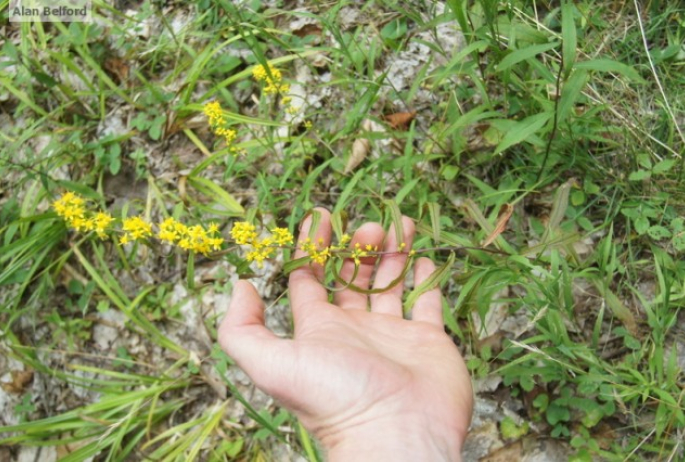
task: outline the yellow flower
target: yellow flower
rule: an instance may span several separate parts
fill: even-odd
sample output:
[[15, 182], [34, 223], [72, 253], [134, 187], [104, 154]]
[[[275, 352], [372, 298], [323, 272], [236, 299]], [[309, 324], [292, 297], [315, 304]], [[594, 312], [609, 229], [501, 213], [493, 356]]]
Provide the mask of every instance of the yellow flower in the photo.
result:
[[223, 125], [225, 121], [223, 117], [223, 113], [221, 105], [216, 101], [206, 103], [203, 110], [204, 114], [208, 117], [210, 126], [214, 126]]
[[271, 230], [275, 241], [277, 245], [282, 246], [292, 244], [294, 238], [287, 228], [278, 228], [278, 227]]
[[126, 232], [124, 236], [127, 242], [143, 239], [152, 235], [152, 226], [146, 222], [139, 216], [124, 218], [123, 225], [123, 230]]
[[[350, 256], [354, 261], [355, 265], [359, 266], [361, 262], [361, 258], [366, 257], [369, 255], [367, 250], [362, 250], [362, 248], [361, 244], [357, 243], [356, 243], [354, 248]], [[368, 249], [373, 246], [368, 245], [365, 247]]]
[[232, 238], [237, 244], [242, 245], [250, 244], [257, 239], [256, 229], [255, 226], [247, 222], [238, 222], [234, 224], [234, 225], [230, 233]]
[[102, 240], [106, 237], [106, 230], [114, 219], [112, 216], [104, 212], [98, 212], [92, 220], [91, 218], [92, 228]]
[[323, 244], [323, 240], [319, 239], [318, 245], [312, 242], [311, 238], [307, 238], [300, 242], [300, 249], [308, 253], [312, 261], [321, 265], [323, 265], [331, 255], [331, 247], [321, 247]]
[[290, 86], [287, 84], [281, 83], [282, 79], [282, 75], [279, 70], [269, 64], [266, 68], [262, 65], [257, 65], [253, 70], [253, 77], [259, 82], [264, 82], [265, 84], [263, 91], [266, 95], [273, 94], [287, 94], [290, 90]]
[[166, 219], [161, 223], [159, 225], [159, 230], [157, 236], [160, 240], [169, 242], [173, 244], [180, 236], [180, 231], [183, 229], [179, 227], [180, 223], [176, 220], [171, 217]]
[[217, 128], [215, 131], [216, 135], [223, 136], [225, 140], [227, 145], [230, 145], [235, 140], [237, 136], [237, 132], [235, 130], [223, 128]]

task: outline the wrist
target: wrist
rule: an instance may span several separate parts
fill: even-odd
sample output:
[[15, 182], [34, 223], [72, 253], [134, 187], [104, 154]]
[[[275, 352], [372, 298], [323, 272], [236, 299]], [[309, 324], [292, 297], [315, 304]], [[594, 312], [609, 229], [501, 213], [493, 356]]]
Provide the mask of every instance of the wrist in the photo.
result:
[[425, 415], [411, 417], [407, 416], [380, 419], [337, 432], [321, 435], [320, 440], [325, 452], [327, 462], [338, 462], [354, 460], [379, 462], [388, 461], [396, 462], [424, 460], [452, 462], [461, 462], [461, 449], [466, 433], [466, 429], [446, 427], [437, 422], [431, 422]]

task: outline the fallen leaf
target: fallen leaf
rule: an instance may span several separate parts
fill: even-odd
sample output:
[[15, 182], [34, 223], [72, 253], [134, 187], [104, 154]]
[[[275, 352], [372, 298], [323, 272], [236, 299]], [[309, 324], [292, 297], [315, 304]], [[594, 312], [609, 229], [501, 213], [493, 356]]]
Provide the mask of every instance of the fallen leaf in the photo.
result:
[[523, 445], [521, 440], [518, 440], [508, 445], [500, 448], [490, 453], [485, 457], [480, 459], [481, 462], [513, 462], [521, 460], [523, 453]]
[[306, 24], [298, 29], [293, 31], [293, 34], [301, 38], [311, 35], [319, 36], [322, 34], [322, 30], [320, 26], [316, 24]]
[[482, 247], [486, 247], [492, 243], [506, 228], [506, 226], [513, 212], [513, 206], [510, 204], [504, 204], [500, 209], [497, 222], [494, 229], [486, 239], [482, 242]]
[[371, 146], [369, 140], [364, 138], [359, 138], [354, 141], [351, 154], [346, 165], [343, 173], [347, 174], [353, 171], [366, 157], [370, 151]]
[[401, 130], [408, 130], [409, 124], [413, 121], [417, 114], [416, 110], [410, 112], [400, 112], [391, 114], [384, 116], [384, 120], [394, 129]]
[[104, 66], [105, 70], [109, 72], [113, 76], [115, 81], [120, 84], [128, 80], [129, 72], [129, 67], [125, 60], [118, 57], [109, 57], [104, 61]]
[[0, 384], [5, 391], [9, 393], [13, 393], [18, 394], [22, 393], [26, 388], [33, 380], [33, 371], [22, 371], [12, 370], [11, 375], [12, 381]]

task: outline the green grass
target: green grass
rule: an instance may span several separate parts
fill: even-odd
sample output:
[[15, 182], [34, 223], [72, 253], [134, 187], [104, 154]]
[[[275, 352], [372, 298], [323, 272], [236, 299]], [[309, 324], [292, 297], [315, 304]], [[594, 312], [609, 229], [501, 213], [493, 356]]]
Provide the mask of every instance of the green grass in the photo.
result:
[[[446, 327], [461, 342], [474, 377], [501, 376], [503, 394], [522, 403], [522, 418], [544, 434], [570, 442], [576, 460], [609, 459], [681, 460], [685, 424], [682, 357], [685, 340], [680, 309], [685, 303], [685, 206], [683, 117], [685, 10], [675, 2], [657, 1], [635, 2], [460, 2], [452, 0], [442, 12], [431, 2], [312, 2], [306, 12], [283, 10], [254, 1], [240, 7], [226, 1], [201, 1], [160, 9], [155, 2], [143, 2], [124, 13], [96, 1], [96, 24], [13, 24], [1, 50], [0, 89], [3, 129], [0, 142], [0, 349], [35, 375], [33, 383], [13, 394], [18, 421], [0, 429], [0, 443], [8, 445], [54, 445], [66, 449], [66, 460], [124, 460], [145, 455], [156, 460], [269, 460], [282, 443], [311, 460], [321, 459], [316, 447], [292, 416], [273, 407], [255, 409], [226, 372], [231, 359], [203, 342], [178, 341], [172, 332], [184, 322], [181, 306], [189, 300], [204, 323], [208, 343], [215, 342], [217, 314], [202, 304], [203, 297], [230, 292], [232, 275], [252, 276], [257, 269], [232, 245], [210, 259], [154, 244], [126, 247], [68, 230], [48, 205], [66, 190], [75, 191], [118, 219], [137, 214], [155, 222], [171, 216], [189, 223], [218, 222], [225, 238], [236, 219], [297, 230], [297, 224], [314, 205], [333, 209], [340, 228], [374, 220], [389, 226], [398, 210], [418, 221], [416, 246], [446, 268], [434, 278], [444, 280]], [[310, 92], [292, 118], [252, 78], [252, 67], [269, 62], [283, 72], [285, 81]], [[201, 107], [211, 100], [219, 101], [244, 153], [235, 156], [208, 127]], [[101, 314], [111, 310], [121, 315], [118, 349], [96, 350], [93, 336]], [[518, 336], [479, 328], [501, 303], [507, 315], [525, 318], [529, 326]], [[388, 68], [420, 46], [425, 47], [406, 86], [397, 89]], [[485, 250], [480, 249], [507, 203], [514, 209], [506, 230]], [[38, 382], [71, 394], [68, 408], [38, 393]], [[345, 172], [356, 140], [367, 139], [369, 150], [357, 167]], [[383, 116], [417, 110], [406, 130], [391, 128]], [[285, 273], [273, 278], [272, 303], [285, 303]], [[464, 33], [460, 48], [439, 38], [457, 23]], [[97, 403], [72, 394], [75, 385], [100, 393]], [[226, 409], [242, 402], [251, 421], [238, 421]], [[290, 30], [295, 20], [308, 20], [309, 27]], [[352, 9], [357, 18], [342, 23]]]

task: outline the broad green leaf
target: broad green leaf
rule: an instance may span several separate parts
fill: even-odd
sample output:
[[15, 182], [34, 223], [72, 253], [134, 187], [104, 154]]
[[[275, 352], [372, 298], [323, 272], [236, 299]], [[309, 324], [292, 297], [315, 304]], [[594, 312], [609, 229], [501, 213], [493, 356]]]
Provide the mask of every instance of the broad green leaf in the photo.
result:
[[651, 177], [651, 172], [644, 170], [641, 169], [630, 173], [629, 177], [629, 181], [640, 181], [645, 180]]
[[567, 80], [564, 83], [561, 93], [557, 112], [559, 124], [566, 119], [567, 116], [573, 112], [573, 109], [587, 83], [588, 79], [587, 71], [575, 69], [571, 74]]
[[498, 154], [512, 146], [522, 142], [542, 128], [553, 115], [553, 112], [544, 112], [529, 117], [517, 123], [510, 128], [503, 139], [495, 149], [494, 154]]
[[635, 230], [639, 235], [642, 235], [646, 233], [650, 226], [650, 223], [648, 218], [642, 215], [640, 216], [639, 216], [634, 220], [634, 224]]
[[568, 76], [572, 69], [576, 58], [577, 36], [574, 20], [574, 4], [569, 0], [564, 0], [561, 7], [562, 21], [562, 50], [563, 66], [565, 75]]
[[668, 238], [672, 236], [671, 232], [665, 227], [657, 225], [653, 225], [648, 228], [647, 233], [652, 239], [656, 240], [660, 240]]
[[532, 58], [539, 54], [555, 48], [559, 45], [559, 42], [551, 42], [553, 43], [548, 43], [530, 46], [522, 49], [516, 50], [504, 57], [497, 67], [497, 71], [503, 71], [524, 60]]
[[654, 165], [653, 169], [653, 173], [656, 174], [662, 174], [667, 172], [671, 170], [676, 163], [676, 159], [666, 159], [661, 161]]
[[575, 68], [603, 72], [609, 72], [623, 75], [628, 78], [637, 82], [644, 83], [644, 80], [634, 68], [622, 63], [608, 59], [593, 59], [595, 60], [584, 61], [576, 63]]

